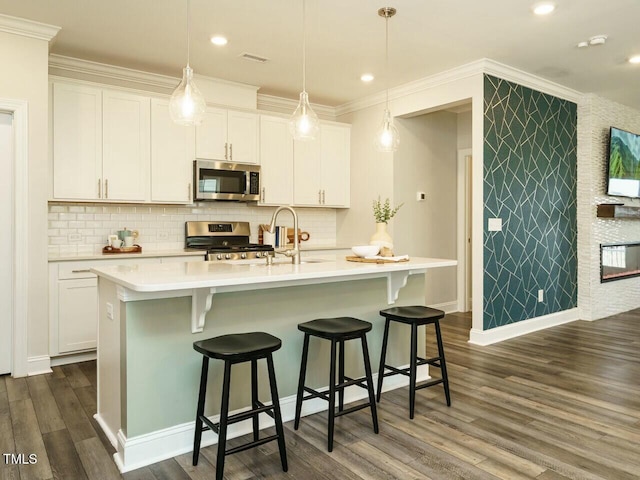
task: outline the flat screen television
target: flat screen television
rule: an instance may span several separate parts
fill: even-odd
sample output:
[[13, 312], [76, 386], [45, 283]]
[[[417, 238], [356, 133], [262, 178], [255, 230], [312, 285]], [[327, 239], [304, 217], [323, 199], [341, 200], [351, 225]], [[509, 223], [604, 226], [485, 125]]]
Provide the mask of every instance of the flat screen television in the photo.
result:
[[640, 198], [640, 134], [636, 134], [613, 127], [610, 130], [608, 166], [608, 180], [607, 195], [636, 198]]

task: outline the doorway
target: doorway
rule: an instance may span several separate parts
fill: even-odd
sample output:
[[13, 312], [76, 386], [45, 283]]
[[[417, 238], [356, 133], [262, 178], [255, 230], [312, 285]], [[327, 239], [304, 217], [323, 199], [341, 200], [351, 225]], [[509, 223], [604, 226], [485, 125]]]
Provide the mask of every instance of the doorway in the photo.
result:
[[472, 308], [472, 187], [472, 149], [460, 149], [458, 153], [457, 170], [458, 174], [457, 181], [458, 216], [457, 227], [458, 231], [457, 250], [458, 265], [457, 270], [457, 300], [459, 312], [469, 312]]
[[14, 229], [13, 206], [14, 202], [13, 171], [14, 146], [13, 115], [0, 111], [0, 169], [3, 173], [0, 177], [0, 227], [0, 252], [4, 252], [0, 257], [0, 303], [3, 307], [3, 312], [0, 316], [0, 375], [12, 373], [14, 308], [13, 301], [14, 292], [13, 279], [14, 266], [13, 261], [14, 257], [13, 238]]

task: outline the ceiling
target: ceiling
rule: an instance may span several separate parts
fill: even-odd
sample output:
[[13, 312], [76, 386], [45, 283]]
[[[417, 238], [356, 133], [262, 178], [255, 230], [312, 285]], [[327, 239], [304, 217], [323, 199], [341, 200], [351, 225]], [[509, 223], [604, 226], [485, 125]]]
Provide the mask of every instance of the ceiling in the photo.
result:
[[[384, 56], [384, 20], [376, 14], [379, 7], [394, 6], [399, 12], [389, 22], [389, 85], [393, 87], [483, 58], [489, 58], [585, 93], [592, 92], [640, 110], [640, 66], [627, 63], [628, 56], [640, 54], [640, 36], [637, 32], [640, 7], [639, 0], [556, 0], [557, 10], [549, 16], [539, 17], [531, 13], [532, 0], [378, 0], [307, 0], [307, 90], [313, 103], [335, 106], [383, 91], [386, 87]], [[62, 27], [51, 48], [52, 53], [179, 77], [186, 62], [186, 0], [0, 0], [0, 13], [29, 19]], [[191, 67], [199, 74], [260, 86], [260, 93], [296, 99], [302, 84], [302, 0], [191, 0]], [[609, 35], [606, 45], [578, 49], [577, 44], [599, 34]], [[221, 48], [211, 44], [209, 39], [212, 34], [224, 34], [230, 41]], [[239, 58], [244, 52], [268, 58], [268, 62], [262, 64]], [[367, 85], [359, 77], [366, 72], [373, 73], [377, 78]]]

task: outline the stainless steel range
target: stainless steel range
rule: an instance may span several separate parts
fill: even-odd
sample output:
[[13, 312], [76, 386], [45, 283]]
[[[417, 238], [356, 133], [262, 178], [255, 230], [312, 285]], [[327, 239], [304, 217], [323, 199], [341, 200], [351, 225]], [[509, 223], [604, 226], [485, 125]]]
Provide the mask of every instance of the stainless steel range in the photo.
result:
[[265, 245], [249, 243], [250, 231], [250, 226], [248, 222], [223, 222], [191, 221], [185, 223], [186, 248], [203, 250], [207, 250], [206, 260], [211, 261], [224, 261], [263, 258], [274, 255], [274, 248], [270, 245]]

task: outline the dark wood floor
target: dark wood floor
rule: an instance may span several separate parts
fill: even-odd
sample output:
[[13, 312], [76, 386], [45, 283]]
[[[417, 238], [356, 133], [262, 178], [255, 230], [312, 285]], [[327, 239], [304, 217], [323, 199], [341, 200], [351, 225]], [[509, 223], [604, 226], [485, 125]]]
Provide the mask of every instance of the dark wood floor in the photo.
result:
[[[469, 316], [447, 315], [443, 326], [452, 392], [452, 407], [446, 408], [441, 385], [418, 392], [416, 419], [408, 420], [406, 388], [385, 394], [379, 408], [380, 435], [373, 435], [367, 410], [337, 419], [335, 450], [330, 454], [325, 451], [325, 413], [304, 418], [297, 433], [289, 422], [285, 431], [290, 465], [288, 474], [282, 473], [275, 443], [228, 457], [224, 478], [239, 480], [260, 479], [477, 479], [640, 479], [640, 310], [593, 322], [575, 322], [486, 347], [468, 345]], [[113, 451], [94, 420], [96, 389], [94, 361], [55, 368], [53, 374], [17, 379], [0, 376], [0, 453], [36, 453], [38, 460], [34, 465], [9, 466], [0, 458], [0, 479], [121, 479], [111, 458]], [[191, 467], [189, 453], [124, 475], [127, 480], [214, 479], [215, 447], [204, 448], [199, 467]]]

